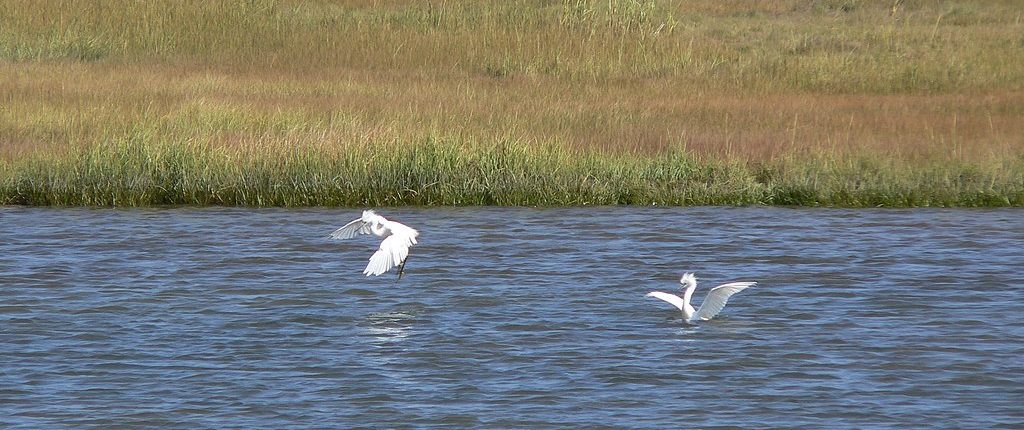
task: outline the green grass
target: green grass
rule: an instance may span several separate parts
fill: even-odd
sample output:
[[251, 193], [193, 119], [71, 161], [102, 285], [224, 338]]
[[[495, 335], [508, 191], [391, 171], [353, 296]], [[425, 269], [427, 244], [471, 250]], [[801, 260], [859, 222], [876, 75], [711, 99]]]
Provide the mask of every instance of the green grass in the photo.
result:
[[1018, 1], [711, 0], [415, 1], [389, 0], [305, 1], [292, 0], [99, 2], [83, 0], [0, 1], [0, 204], [133, 206], [163, 204], [289, 206], [426, 204], [430, 205], [741, 204], [853, 206], [1022, 206], [1024, 189], [1024, 26]]
[[187, 142], [160, 142], [153, 133], [139, 132], [124, 140], [58, 156], [38, 154], [0, 167], [0, 204], [127, 206], [168, 205], [325, 206], [452, 205], [741, 205], [745, 204], [870, 207], [943, 206], [1019, 206], [1024, 204], [1024, 181], [1018, 163], [992, 166], [932, 164], [923, 169], [906, 171], [889, 160], [864, 158], [850, 164], [800, 162], [752, 167], [745, 164], [699, 162], [680, 149], [646, 157], [569, 150], [563, 145], [524, 145], [509, 138], [475, 144], [426, 137], [411, 144], [396, 145], [381, 141], [366, 146], [332, 147], [295, 146], [230, 148]]

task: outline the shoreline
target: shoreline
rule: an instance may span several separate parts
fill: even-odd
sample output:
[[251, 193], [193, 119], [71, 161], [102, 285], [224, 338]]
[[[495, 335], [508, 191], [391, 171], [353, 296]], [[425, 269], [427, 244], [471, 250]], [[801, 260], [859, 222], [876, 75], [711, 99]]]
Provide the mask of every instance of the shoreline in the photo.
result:
[[561, 146], [517, 145], [513, 143], [471, 146], [428, 140], [411, 146], [327, 148], [263, 147], [251, 149], [175, 144], [120, 143], [61, 155], [39, 155], [0, 165], [0, 204], [40, 206], [114, 206], [137, 207], [166, 205], [284, 207], [338, 206], [351, 207], [405, 206], [530, 206], [649, 205], [673, 206], [740, 205], [840, 207], [1024, 207], [1024, 178], [1006, 164], [904, 163], [884, 157], [864, 157], [847, 164], [826, 160], [756, 165], [700, 161], [681, 150], [652, 156], [574, 151]]

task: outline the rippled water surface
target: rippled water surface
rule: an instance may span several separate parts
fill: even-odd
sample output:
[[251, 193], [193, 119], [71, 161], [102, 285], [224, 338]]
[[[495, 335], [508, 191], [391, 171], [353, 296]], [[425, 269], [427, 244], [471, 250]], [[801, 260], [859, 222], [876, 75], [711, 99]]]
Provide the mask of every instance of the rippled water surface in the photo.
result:
[[[0, 208], [0, 428], [416, 428], [442, 426], [453, 428], [1024, 428], [1024, 210], [806, 210], [765, 208], [444, 208], [383, 210], [381, 214], [420, 228], [420, 245], [414, 248], [404, 277], [365, 278], [360, 272], [379, 242], [369, 236], [341, 242], [325, 238], [335, 228], [359, 215], [359, 210], [141, 209], [135, 210]], [[651, 290], [674, 291], [684, 269], [702, 278], [696, 300], [711, 286], [729, 281], [756, 280], [760, 285], [734, 296], [719, 319], [687, 327], [676, 309], [643, 295]]]

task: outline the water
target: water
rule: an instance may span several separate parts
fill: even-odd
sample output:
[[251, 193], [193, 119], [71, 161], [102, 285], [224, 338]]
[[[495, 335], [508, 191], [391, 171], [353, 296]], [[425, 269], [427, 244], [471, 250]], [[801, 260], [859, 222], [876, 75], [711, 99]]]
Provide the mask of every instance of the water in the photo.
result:
[[[338, 243], [325, 239], [332, 230], [358, 215], [358, 210], [149, 209], [131, 210], [0, 208], [0, 428], [425, 428], [1024, 428], [1024, 210], [807, 210], [764, 208], [584, 208], [558, 209], [475, 208], [391, 209], [382, 214], [418, 227], [423, 233], [400, 283], [392, 274], [368, 279], [359, 273], [377, 244], [370, 236]], [[697, 301], [710, 286], [734, 280], [758, 280], [760, 285], [734, 296], [718, 320], [686, 327], [675, 308], [642, 295], [652, 290], [674, 291], [682, 270], [693, 270], [702, 280]]]

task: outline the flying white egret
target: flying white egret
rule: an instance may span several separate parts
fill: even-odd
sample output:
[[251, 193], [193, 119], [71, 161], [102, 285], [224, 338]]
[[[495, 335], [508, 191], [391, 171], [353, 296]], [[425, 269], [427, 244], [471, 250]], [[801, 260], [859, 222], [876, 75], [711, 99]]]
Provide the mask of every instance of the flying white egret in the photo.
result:
[[376, 276], [384, 273], [399, 264], [399, 280], [404, 272], [405, 263], [411, 246], [417, 243], [418, 231], [401, 223], [388, 220], [371, 210], [365, 210], [360, 218], [352, 221], [334, 231], [329, 237], [336, 239], [348, 239], [359, 235], [371, 233], [380, 237], [384, 237], [378, 250], [370, 257], [369, 262], [363, 273], [368, 276], [372, 275]]
[[685, 321], [691, 324], [699, 320], [708, 320], [719, 314], [731, 296], [749, 287], [755, 286], [757, 282], [738, 282], [725, 284], [712, 288], [705, 297], [699, 309], [695, 310], [690, 303], [691, 297], [697, 286], [697, 279], [693, 273], [685, 273], [680, 280], [684, 293], [682, 298], [673, 294], [656, 291], [648, 293], [644, 297], [655, 297], [671, 304], [681, 310]]

